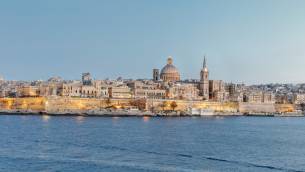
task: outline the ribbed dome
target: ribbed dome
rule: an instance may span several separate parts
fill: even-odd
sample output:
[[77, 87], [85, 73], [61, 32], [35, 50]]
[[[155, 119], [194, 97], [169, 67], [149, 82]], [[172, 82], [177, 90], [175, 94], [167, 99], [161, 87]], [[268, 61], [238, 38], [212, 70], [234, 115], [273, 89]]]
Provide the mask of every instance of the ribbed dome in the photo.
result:
[[167, 65], [161, 70], [161, 79], [163, 79], [165, 81], [179, 81], [180, 79], [180, 74], [177, 68], [173, 65], [173, 61], [171, 57], [169, 57], [167, 61]]
[[171, 64], [167, 64], [161, 71], [161, 75], [164, 74], [179, 74], [179, 72], [177, 68], [173, 65]]

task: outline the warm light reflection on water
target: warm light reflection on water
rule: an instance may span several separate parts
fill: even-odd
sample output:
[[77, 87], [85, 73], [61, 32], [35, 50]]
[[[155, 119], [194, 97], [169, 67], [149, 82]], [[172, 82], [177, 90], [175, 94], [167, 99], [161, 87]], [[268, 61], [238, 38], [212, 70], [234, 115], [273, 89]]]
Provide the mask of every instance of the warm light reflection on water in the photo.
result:
[[42, 119], [44, 122], [48, 122], [49, 121], [51, 117], [47, 115], [43, 115], [42, 118]]
[[144, 122], [148, 122], [150, 119], [150, 117], [146, 116], [144, 116], [143, 119]]
[[216, 116], [216, 119], [221, 120], [225, 119], [224, 118], [223, 116]]
[[76, 119], [77, 123], [83, 123], [85, 121], [85, 117], [83, 116], [77, 116]]
[[114, 120], [118, 120], [120, 118], [116, 116], [111, 118]]
[[120, 117], [115, 116], [113, 117], [112, 118], [112, 123], [115, 125], [117, 125], [119, 121], [119, 119]]

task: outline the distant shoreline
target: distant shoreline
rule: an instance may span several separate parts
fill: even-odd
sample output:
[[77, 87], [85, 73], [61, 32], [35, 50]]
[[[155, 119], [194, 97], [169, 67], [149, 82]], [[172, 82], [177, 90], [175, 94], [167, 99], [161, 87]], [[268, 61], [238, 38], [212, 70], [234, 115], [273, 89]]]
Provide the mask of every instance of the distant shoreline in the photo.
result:
[[201, 115], [181, 114], [165, 114], [149, 113], [151, 114], [145, 113], [137, 113], [139, 114], [129, 112], [128, 114], [126, 113], [115, 112], [115, 113], [111, 112], [98, 114], [82, 113], [53, 113], [39, 112], [35, 112], [31, 111], [31, 112], [10, 111], [9, 111], [0, 111], [0, 116], [6, 115], [19, 116], [45, 116], [43, 115], [50, 116], [69, 116], [74, 117], [78, 116], [89, 117], [159, 117], [163, 118], [172, 117], [305, 117], [305, 113], [292, 113], [274, 114], [270, 113], [270, 114], [266, 113], [262, 114], [256, 113], [240, 114], [236, 113], [228, 114], [229, 113], [224, 114], [218, 113], [220, 114], [210, 115]]

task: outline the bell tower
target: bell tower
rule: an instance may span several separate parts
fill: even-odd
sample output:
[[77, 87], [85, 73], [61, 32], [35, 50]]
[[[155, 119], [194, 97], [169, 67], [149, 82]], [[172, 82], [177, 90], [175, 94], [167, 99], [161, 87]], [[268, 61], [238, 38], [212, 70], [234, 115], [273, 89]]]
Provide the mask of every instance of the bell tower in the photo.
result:
[[199, 85], [200, 89], [200, 93], [204, 100], [209, 100], [209, 72], [207, 66], [207, 61], [205, 56], [204, 55], [203, 67], [200, 73], [200, 83]]

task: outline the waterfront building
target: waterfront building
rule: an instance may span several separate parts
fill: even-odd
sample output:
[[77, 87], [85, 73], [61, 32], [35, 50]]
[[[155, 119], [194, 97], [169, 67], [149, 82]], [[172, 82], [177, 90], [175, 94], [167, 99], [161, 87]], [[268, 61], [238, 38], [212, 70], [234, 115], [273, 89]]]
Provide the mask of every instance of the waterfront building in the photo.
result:
[[38, 97], [39, 95], [39, 87], [35, 86], [22, 86], [18, 88], [18, 97]]
[[199, 98], [199, 91], [196, 84], [178, 83], [177, 84], [171, 85], [167, 90], [167, 98], [172, 99], [189, 100], [198, 100]]
[[96, 98], [100, 95], [98, 95], [98, 90], [95, 86], [91, 85], [82, 85], [81, 88], [81, 97], [88, 98]]
[[227, 100], [228, 98], [228, 101], [233, 102], [243, 102], [244, 98], [244, 94], [241, 92], [235, 92], [232, 94], [229, 93]]
[[244, 93], [246, 90], [246, 89], [244, 84], [236, 84], [232, 83], [229, 83], [225, 84], [225, 90], [228, 94], [227, 100], [233, 102], [243, 102], [244, 97]]
[[262, 103], [263, 95], [262, 91], [248, 91], [248, 92], [244, 94], [243, 102], [244, 100], [244, 102], [253, 103]]
[[82, 97], [82, 83], [78, 81], [74, 81], [67, 83], [63, 83], [62, 89], [63, 87], [61, 95], [63, 96], [74, 97]]
[[106, 91], [104, 90], [105, 88], [101, 86], [98, 82], [93, 82], [92, 85], [83, 85], [83, 83], [78, 81], [73, 81], [75, 82], [68, 83], [64, 83], [62, 86], [62, 92], [60, 95], [64, 96], [73, 97], [92, 98], [97, 98], [102, 97], [106, 94], [107, 94], [108, 90]]
[[275, 103], [278, 104], [284, 104], [288, 103], [288, 99], [287, 95], [283, 94], [275, 94]]
[[164, 99], [166, 95], [166, 89], [163, 88], [160, 83], [157, 83], [149, 81], [132, 81], [127, 84], [131, 89], [133, 96], [133, 98], [138, 99], [142, 98], [157, 99]]
[[165, 82], [175, 82], [180, 81], [180, 74], [177, 68], [173, 65], [173, 61], [172, 57], [169, 57], [167, 60], [167, 62], [166, 67], [165, 65], [161, 71], [160, 78]]
[[204, 57], [203, 66], [203, 67], [200, 73], [200, 81], [199, 86], [200, 94], [203, 98], [203, 100], [209, 100], [209, 71], [207, 67], [207, 64], [206, 57]]
[[293, 96], [293, 103], [296, 104], [305, 104], [305, 94], [304, 93], [300, 94], [301, 93], [295, 93]]
[[271, 92], [263, 92], [262, 99], [262, 103], [275, 103], [275, 95]]
[[43, 97], [50, 96], [55, 96], [60, 95], [62, 87], [62, 83], [49, 83], [47, 84], [42, 84], [38, 86], [39, 88], [39, 96]]
[[209, 97], [212, 101], [223, 102], [227, 100], [228, 94], [225, 90], [225, 85], [223, 81], [221, 80], [209, 80]]
[[98, 97], [104, 98], [108, 98], [109, 96], [109, 91], [108, 93], [110, 85], [106, 83], [108, 82], [101, 80], [96, 80], [93, 82], [95, 82], [97, 90]]
[[123, 99], [123, 98], [125, 99], [132, 98], [131, 90], [128, 86], [124, 85], [119, 85], [117, 86], [112, 86], [108, 88], [109, 98]]

